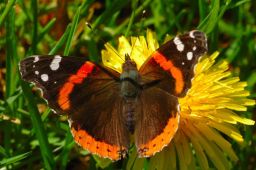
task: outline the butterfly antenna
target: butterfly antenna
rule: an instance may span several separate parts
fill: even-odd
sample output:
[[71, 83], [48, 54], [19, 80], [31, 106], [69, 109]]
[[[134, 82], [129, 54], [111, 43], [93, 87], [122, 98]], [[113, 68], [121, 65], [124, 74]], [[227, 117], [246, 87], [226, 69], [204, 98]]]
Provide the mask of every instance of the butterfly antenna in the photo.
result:
[[[114, 50], [114, 52], [118, 57], [124, 61], [125, 61], [119, 53], [110, 45], [109, 44], [109, 43], [105, 41], [105, 40], [100, 37], [100, 39], [103, 43], [105, 45], [112, 49], [113, 52]], [[95, 28], [94, 30], [89, 22], [84, 23], [87, 25], [87, 26], [91, 31], [94, 36], [95, 34]]]
[[139, 31], [140, 33], [143, 28], [144, 28], [145, 24], [146, 12], [145, 8], [142, 12], [140, 25], [139, 27]]
[[[145, 14], [146, 16], [146, 12], [145, 8], [142, 12], [140, 25], [139, 28], [138, 32], [141, 33], [142, 31], [143, 26], [144, 28]], [[133, 45], [132, 44], [131, 55], [132, 53], [134, 48], [138, 39], [139, 39], [139, 36], [136, 36], [136, 39]]]

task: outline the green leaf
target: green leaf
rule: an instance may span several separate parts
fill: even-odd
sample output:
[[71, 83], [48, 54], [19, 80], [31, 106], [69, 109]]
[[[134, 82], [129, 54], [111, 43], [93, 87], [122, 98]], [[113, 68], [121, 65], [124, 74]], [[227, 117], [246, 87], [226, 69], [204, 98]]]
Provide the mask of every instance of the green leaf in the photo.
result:
[[49, 55], [52, 55], [57, 53], [57, 51], [61, 49], [64, 44], [65, 44], [68, 37], [70, 33], [71, 28], [71, 24], [69, 24], [66, 29], [66, 30], [60, 39], [56, 44], [51, 50], [49, 53]]
[[198, 27], [198, 28], [208, 34], [213, 31], [213, 30], [217, 24], [218, 22], [218, 18], [220, 6], [220, 4], [219, 0], [213, 0], [211, 6], [211, 10], [209, 14], [207, 16], [200, 24]]
[[38, 41], [41, 41], [43, 37], [47, 34], [54, 25], [56, 21], [56, 18], [53, 18], [52, 20], [48, 22], [46, 26], [41, 30], [41, 32], [38, 37]]
[[71, 24], [71, 29], [67, 39], [67, 41], [64, 52], [64, 55], [68, 55], [71, 47], [72, 40], [74, 35], [79, 21], [80, 13], [80, 6], [77, 11]]
[[15, 163], [24, 159], [27, 158], [27, 157], [32, 155], [32, 152], [30, 152], [32, 151], [28, 152], [15, 156], [8, 158], [6, 158], [0, 161], [0, 166], [7, 166], [11, 164]]
[[21, 85], [24, 93], [23, 93], [28, 102], [28, 108], [32, 122], [35, 132], [37, 139], [38, 139], [41, 153], [44, 163], [45, 168], [48, 169], [54, 169], [55, 165], [55, 162], [53, 158], [52, 151], [52, 150], [49, 145], [47, 135], [38, 110], [32, 93], [28, 83], [21, 81]]
[[69, 156], [69, 154], [71, 150], [75, 144], [74, 139], [73, 141], [73, 137], [70, 131], [68, 132], [67, 133], [64, 146], [60, 155], [60, 158], [59, 158], [61, 161], [60, 165], [60, 169], [65, 170], [68, 162]]
[[129, 1], [127, 0], [119, 1], [121, 0], [116, 0], [112, 1], [111, 6], [105, 10], [103, 14], [98, 17], [96, 21], [92, 24], [92, 28], [94, 29], [95, 28], [99, 25], [102, 24], [107, 23], [114, 14], [122, 9]]
[[96, 167], [99, 167], [103, 169], [109, 166], [112, 162], [110, 159], [106, 158], [102, 158], [94, 154], [93, 157], [95, 159], [96, 163]]
[[5, 19], [8, 14], [15, 4], [16, 2], [16, 0], [9, 0], [1, 16], [0, 17], [0, 28], [4, 22]]

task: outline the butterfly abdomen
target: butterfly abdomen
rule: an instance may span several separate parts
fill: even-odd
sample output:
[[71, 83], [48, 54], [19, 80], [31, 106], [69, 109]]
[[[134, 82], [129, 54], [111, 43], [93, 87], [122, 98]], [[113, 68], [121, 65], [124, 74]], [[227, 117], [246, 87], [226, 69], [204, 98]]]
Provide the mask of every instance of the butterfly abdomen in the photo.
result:
[[135, 126], [135, 117], [136, 105], [135, 107], [136, 103], [136, 99], [132, 98], [124, 98], [123, 112], [125, 123], [126, 126], [130, 133], [133, 134], [135, 129], [134, 130]]

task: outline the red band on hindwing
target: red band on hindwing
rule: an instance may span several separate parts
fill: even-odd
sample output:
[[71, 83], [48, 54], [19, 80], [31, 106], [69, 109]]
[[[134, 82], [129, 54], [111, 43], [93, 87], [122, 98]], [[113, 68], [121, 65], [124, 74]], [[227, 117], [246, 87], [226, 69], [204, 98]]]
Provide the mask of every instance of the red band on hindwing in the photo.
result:
[[172, 76], [175, 80], [175, 90], [176, 94], [180, 94], [182, 92], [185, 85], [183, 77], [181, 70], [177, 67], [175, 67], [171, 60], [167, 60], [166, 57], [157, 51], [155, 51], [152, 56], [153, 56], [154, 59], [160, 66], [162, 68], [166, 71], [170, 71], [170, 72]]
[[100, 155], [101, 157], [108, 158], [112, 160], [118, 160], [121, 158], [122, 154], [122, 150], [128, 150], [124, 147], [108, 144], [103, 141], [98, 141], [86, 132], [85, 130], [81, 129], [76, 130], [74, 127], [71, 127], [71, 131], [76, 142], [80, 145], [85, 149], [89, 151], [94, 154]]
[[69, 97], [70, 93], [72, 92], [75, 85], [77, 84], [81, 84], [86, 77], [90, 74], [95, 66], [93, 63], [87, 61], [80, 67], [76, 74], [70, 76], [67, 81], [60, 90], [58, 98], [58, 103], [61, 109], [66, 110], [70, 108], [70, 104]]
[[152, 156], [156, 153], [160, 151], [166, 146], [168, 145], [176, 133], [177, 130], [179, 125], [179, 119], [180, 117], [178, 112], [176, 116], [177, 117], [171, 117], [168, 121], [168, 122], [163, 131], [163, 132], [147, 143], [142, 145], [138, 146], [138, 152], [141, 158], [142, 157], [148, 157]]

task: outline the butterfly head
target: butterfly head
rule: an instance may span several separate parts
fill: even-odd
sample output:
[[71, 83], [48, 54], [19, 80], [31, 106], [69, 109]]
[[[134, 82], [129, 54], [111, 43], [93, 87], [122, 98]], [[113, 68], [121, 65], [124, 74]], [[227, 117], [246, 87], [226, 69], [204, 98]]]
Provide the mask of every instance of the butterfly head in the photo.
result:
[[123, 63], [122, 68], [123, 72], [130, 70], [137, 70], [137, 66], [135, 62], [132, 60], [128, 54], [125, 54], [125, 62]]

